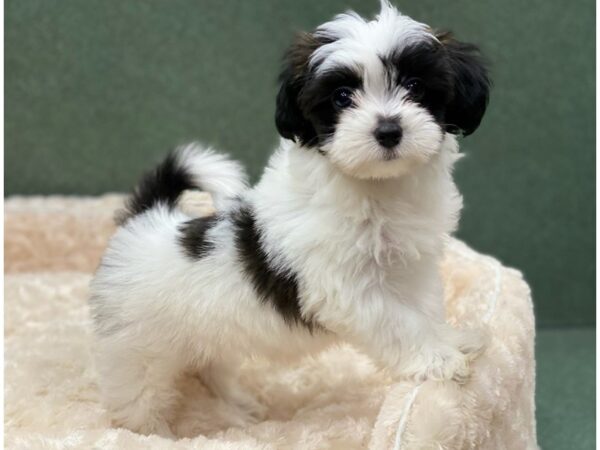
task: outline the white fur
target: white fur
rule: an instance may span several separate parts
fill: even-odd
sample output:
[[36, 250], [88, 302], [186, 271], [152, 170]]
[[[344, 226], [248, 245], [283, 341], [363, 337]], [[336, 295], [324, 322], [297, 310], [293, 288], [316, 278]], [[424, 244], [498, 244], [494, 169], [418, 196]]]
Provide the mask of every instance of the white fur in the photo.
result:
[[247, 176], [243, 168], [239, 162], [229, 159], [224, 155], [217, 153], [211, 149], [206, 149], [197, 143], [192, 143], [178, 149], [178, 161], [181, 166], [188, 169], [193, 174], [195, 184], [211, 194], [214, 205], [217, 210], [225, 207], [227, 202], [239, 195], [248, 187]]
[[[323, 147], [331, 159], [342, 171], [359, 178], [381, 178], [396, 177], [407, 173], [420, 164], [424, 163], [437, 152], [440, 147], [444, 133], [427, 110], [405, 99], [406, 92], [402, 89], [396, 89], [389, 91], [375, 87], [368, 80], [365, 84], [364, 93], [355, 94], [356, 107], [342, 112], [336, 129], [332, 137]], [[391, 160], [381, 148], [371, 132], [376, 128], [379, 117], [396, 117], [403, 131], [402, 139]], [[383, 71], [378, 78], [383, 78]]]
[[[452, 179], [452, 168], [459, 155], [455, 137], [442, 131], [425, 109], [405, 100], [403, 89], [388, 92], [383, 88], [382, 71], [360, 59], [357, 63], [371, 74], [355, 111], [343, 114], [332, 139], [322, 148], [324, 154], [283, 140], [256, 187], [247, 189], [240, 165], [214, 153], [192, 146], [179, 151], [179, 162], [194, 172], [198, 182], [212, 192], [222, 215], [239, 206], [231, 197], [238, 196], [253, 208], [269, 259], [282, 269], [292, 269], [299, 279], [299, 300], [303, 318], [315, 320], [325, 331], [287, 325], [273, 307], [258, 299], [252, 283], [244, 274], [234, 242], [234, 232], [230, 220], [220, 220], [208, 233], [216, 247], [200, 260], [187, 258], [178, 240], [178, 227], [190, 217], [161, 205], [128, 220], [112, 239], [93, 282], [91, 304], [97, 328], [97, 363], [104, 400], [117, 424], [139, 431], [170, 434], [168, 421], [177, 399], [173, 381], [185, 370], [198, 371], [215, 392], [241, 407], [249, 419], [262, 415], [261, 405], [238, 388], [235, 381], [236, 368], [244, 357], [259, 355], [286, 360], [317, 351], [337, 340], [349, 341], [396, 377], [464, 379], [468, 372], [468, 362], [483, 344], [477, 334], [455, 330], [445, 323], [438, 266], [446, 236], [456, 227], [462, 202]], [[364, 42], [365, 46], [390, 45], [422, 35], [423, 26], [384, 6], [378, 22], [363, 22], [364, 29], [355, 29], [358, 18], [345, 15], [322, 27]], [[404, 133], [396, 159], [384, 160], [371, 135], [375, 116], [400, 114]], [[329, 64], [354, 46], [346, 44], [314, 57], [314, 64]], [[399, 34], [392, 22], [405, 21], [408, 28]]]
[[350, 68], [355, 67], [377, 66], [379, 55], [386, 55], [395, 50], [399, 50], [408, 45], [425, 40], [432, 40], [436, 39], [427, 25], [420, 23], [401, 13], [386, 1], [382, 1], [381, 13], [372, 21], [368, 21], [352, 11], [336, 16], [333, 20], [318, 27], [315, 35], [336, 39], [334, 42], [321, 46], [312, 55], [310, 63], [320, 73], [341, 66]]

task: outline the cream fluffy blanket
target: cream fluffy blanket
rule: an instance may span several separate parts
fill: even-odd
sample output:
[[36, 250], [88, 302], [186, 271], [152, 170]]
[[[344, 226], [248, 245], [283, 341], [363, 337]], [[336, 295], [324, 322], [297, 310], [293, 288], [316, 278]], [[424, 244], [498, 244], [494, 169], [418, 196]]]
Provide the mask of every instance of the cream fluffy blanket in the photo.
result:
[[193, 377], [182, 381], [185, 400], [179, 409], [176, 432], [182, 439], [174, 441], [155, 436], [142, 436], [123, 429], [113, 429], [99, 399], [90, 351], [90, 325], [87, 302], [88, 284], [113, 226], [112, 216], [123, 200], [118, 195], [98, 198], [11, 198], [5, 205], [5, 446], [20, 449], [178, 449], [199, 448], [222, 449], [359, 449], [535, 449], [534, 386], [534, 321], [529, 288], [518, 271], [505, 268], [492, 258], [478, 254], [457, 240], [450, 240], [442, 269], [446, 290], [446, 303], [450, 321], [458, 326], [488, 326], [492, 337], [488, 350], [474, 362], [474, 375], [464, 387], [452, 382], [394, 382], [374, 368], [367, 358], [349, 347], [333, 348], [315, 359], [305, 360], [292, 367], [279, 367], [263, 361], [250, 362], [243, 370], [243, 381], [270, 408], [267, 421], [242, 427], [228, 426], [228, 410]]

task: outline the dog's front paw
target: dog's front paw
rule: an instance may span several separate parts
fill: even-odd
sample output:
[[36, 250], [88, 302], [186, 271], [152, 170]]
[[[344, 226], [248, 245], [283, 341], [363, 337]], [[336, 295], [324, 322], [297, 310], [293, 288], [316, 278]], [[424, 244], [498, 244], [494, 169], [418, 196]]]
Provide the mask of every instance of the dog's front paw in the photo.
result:
[[243, 391], [237, 392], [235, 397], [232, 401], [239, 410], [241, 414], [245, 417], [245, 421], [250, 424], [255, 424], [263, 421], [267, 415], [267, 407], [258, 401], [255, 397], [248, 393]]
[[457, 348], [445, 344], [434, 347], [426, 347], [421, 349], [419, 353], [413, 356], [402, 365], [401, 372], [403, 377], [412, 379], [419, 382], [430, 380], [442, 381], [449, 380], [454, 380], [460, 383], [464, 382], [468, 379], [469, 373], [469, 358]]
[[453, 346], [466, 356], [469, 361], [473, 360], [479, 356], [485, 349], [488, 343], [489, 337], [488, 333], [483, 329], [478, 328], [461, 330], [452, 328], [448, 326], [443, 335], [443, 340]]
[[433, 342], [424, 345], [402, 365], [402, 372], [404, 376], [418, 381], [433, 380], [440, 381], [453, 380], [462, 384], [468, 380], [470, 373], [470, 364], [484, 349], [487, 341], [484, 333], [478, 330], [456, 330], [448, 327], [444, 341]]

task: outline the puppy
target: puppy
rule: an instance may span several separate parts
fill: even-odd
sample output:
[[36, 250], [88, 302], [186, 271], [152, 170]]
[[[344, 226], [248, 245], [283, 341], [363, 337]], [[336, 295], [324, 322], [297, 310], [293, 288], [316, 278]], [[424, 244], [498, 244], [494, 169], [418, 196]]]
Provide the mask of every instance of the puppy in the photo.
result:
[[[236, 373], [243, 359], [256, 354], [286, 361], [319, 350], [338, 339], [353, 344], [394, 376], [437, 380], [466, 379], [469, 361], [484, 345], [480, 333], [454, 329], [445, 323], [442, 285], [438, 268], [447, 235], [456, 228], [462, 201], [452, 178], [452, 167], [459, 157], [455, 134], [472, 134], [481, 122], [487, 105], [490, 82], [478, 49], [407, 17], [384, 1], [379, 16], [369, 21], [352, 12], [339, 15], [310, 33], [300, 34], [287, 53], [276, 105], [276, 127], [283, 138], [258, 184], [250, 188], [240, 164], [195, 143], [179, 149], [142, 180], [129, 201], [120, 227], [110, 242], [91, 287], [91, 308], [95, 325], [97, 369], [104, 400], [116, 424], [144, 433], [170, 434], [169, 417], [178, 397], [173, 382], [185, 369], [197, 371], [214, 392], [252, 416], [261, 417], [265, 408], [236, 384]], [[181, 192], [197, 188], [211, 193], [217, 213], [209, 217], [192, 218], [176, 207]]]

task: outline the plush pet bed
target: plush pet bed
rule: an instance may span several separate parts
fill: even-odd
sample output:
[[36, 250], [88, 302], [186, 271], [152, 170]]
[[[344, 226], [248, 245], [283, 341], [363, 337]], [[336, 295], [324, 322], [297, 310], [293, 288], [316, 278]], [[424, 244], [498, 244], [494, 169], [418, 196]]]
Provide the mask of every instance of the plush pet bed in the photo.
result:
[[[19, 449], [201, 449], [322, 449], [536, 449], [534, 406], [534, 321], [529, 288], [518, 271], [502, 267], [495, 259], [478, 254], [456, 239], [449, 240], [442, 268], [449, 320], [458, 327], [487, 326], [492, 339], [485, 353], [474, 362], [472, 379], [464, 386], [451, 382], [394, 382], [384, 373], [375, 369], [368, 359], [347, 345], [331, 349], [316, 358], [301, 361], [291, 367], [278, 367], [264, 361], [250, 361], [242, 370], [243, 381], [270, 408], [266, 422], [248, 425], [235, 420], [235, 412], [210, 395], [193, 373], [180, 381], [184, 395], [175, 426], [179, 441], [139, 435], [126, 430], [113, 428], [100, 402], [90, 350], [91, 338], [87, 304], [88, 284], [113, 227], [112, 216], [123, 200], [119, 195], [96, 198], [10, 198], [5, 203], [5, 447]], [[199, 212], [207, 211], [207, 198], [195, 197], [183, 205]]]

